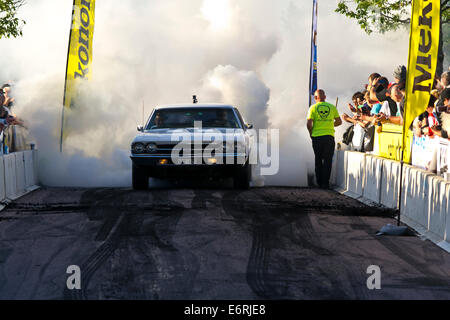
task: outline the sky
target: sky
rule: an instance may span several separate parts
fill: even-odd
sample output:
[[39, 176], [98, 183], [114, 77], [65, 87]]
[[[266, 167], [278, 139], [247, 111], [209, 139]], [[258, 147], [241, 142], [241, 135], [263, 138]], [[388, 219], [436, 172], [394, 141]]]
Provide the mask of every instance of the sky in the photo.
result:
[[[26, 3], [19, 13], [26, 22], [21, 39], [1, 39], [0, 81], [14, 81], [15, 113], [27, 121], [31, 136], [39, 148], [39, 173], [42, 184], [54, 186], [130, 186], [131, 179], [130, 143], [136, 133], [136, 126], [142, 123], [142, 109], [144, 104], [146, 119], [155, 105], [177, 103], [190, 103], [192, 95], [196, 94], [201, 102], [221, 102], [237, 105], [247, 121], [262, 129], [280, 129], [280, 170], [277, 175], [263, 177], [266, 185], [307, 186], [307, 173], [313, 171], [313, 153], [306, 125], [308, 95], [312, 1], [298, 0], [259, 1], [255, 0], [168, 0], [97, 1], [93, 51], [92, 80], [89, 85], [88, 103], [80, 113], [73, 132], [66, 142], [64, 154], [59, 152], [59, 140], [66, 60], [72, 8], [72, 0], [33, 0]], [[319, 1], [318, 34], [318, 86], [326, 91], [328, 102], [335, 103], [338, 97], [338, 111], [344, 112], [352, 94], [362, 89], [370, 73], [377, 72], [392, 79], [392, 72], [397, 65], [407, 63], [408, 30], [400, 30], [394, 33], [366, 35], [355, 22], [334, 12], [338, 0]], [[342, 127], [336, 134], [337, 142], [342, 138]]]

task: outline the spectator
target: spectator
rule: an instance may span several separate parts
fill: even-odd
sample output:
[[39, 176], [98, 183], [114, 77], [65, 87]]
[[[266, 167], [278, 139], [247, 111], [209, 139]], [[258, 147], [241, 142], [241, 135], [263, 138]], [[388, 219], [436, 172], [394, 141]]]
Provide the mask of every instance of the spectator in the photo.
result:
[[373, 82], [377, 79], [381, 78], [381, 75], [377, 73], [373, 73], [369, 76], [368, 80], [368, 84], [365, 86], [366, 90], [370, 91], [372, 87]]
[[11, 97], [10, 93], [11, 91], [11, 89], [10, 85], [6, 84], [2, 87], [3, 94], [5, 98], [5, 100], [3, 104], [3, 106], [7, 107], [9, 109], [12, 107], [15, 100], [15, 98]]
[[[442, 73], [439, 85], [440, 86], [442, 91], [448, 88], [450, 88], [450, 72], [446, 72]], [[437, 105], [438, 106], [444, 106], [444, 102], [441, 94], [441, 98], [438, 100]]]
[[418, 116], [413, 123], [414, 131], [415, 136], [420, 137], [423, 135], [434, 137], [434, 132], [430, 129], [433, 127], [439, 125], [439, 119], [437, 114], [435, 111], [435, 107], [434, 105], [437, 99], [434, 95], [430, 95], [428, 106], [425, 112]]
[[363, 103], [364, 99], [364, 95], [360, 92], [359, 91], [353, 94], [352, 100], [353, 104], [349, 103], [348, 106], [350, 110], [352, 113], [356, 113], [358, 112], [358, 108], [357, 107]]
[[370, 108], [370, 113], [367, 115], [362, 115], [360, 119], [364, 121], [368, 124], [366, 126], [375, 122], [376, 116], [377, 115], [378, 115], [380, 111], [382, 106], [379, 102], [380, 101], [374, 101], [370, 99], [370, 94], [371, 93], [367, 92], [366, 97], [366, 102], [367, 104]]
[[399, 108], [402, 98], [403, 100], [403, 95], [402, 95], [400, 90], [398, 90], [398, 84], [393, 84], [395, 85], [390, 86], [387, 91], [386, 94], [388, 97], [388, 99], [384, 101], [384, 102], [380, 110], [379, 115], [382, 116], [378, 118], [383, 119], [384, 119], [389, 122], [390, 117], [395, 117], [400, 116], [400, 108]]
[[401, 65], [400, 65], [396, 67], [393, 74], [395, 82], [395, 83], [400, 84], [405, 84], [406, 82], [407, 74], [407, 70], [405, 66]]
[[392, 114], [396, 114], [397, 112], [397, 106], [395, 102], [390, 98], [389, 93], [389, 88], [393, 85], [390, 85], [388, 79], [384, 77], [383, 77], [376, 79], [373, 83], [370, 90], [370, 99], [375, 101], [379, 101], [385, 105], [385, 106], [390, 108], [390, 113]]
[[450, 71], [446, 71], [448, 72], [443, 72], [441, 76], [440, 83], [443, 89], [448, 88], [450, 88]]
[[[441, 94], [441, 98], [443, 101], [444, 107], [442, 111], [439, 115], [439, 121], [440, 125], [436, 125], [432, 127], [431, 128], [434, 134], [447, 139], [449, 138], [450, 128], [450, 88], [446, 88]], [[436, 106], [437, 109], [439, 109], [439, 106]]]
[[362, 92], [364, 98], [361, 102], [361, 103], [358, 107], [359, 110], [362, 115], [369, 116], [371, 111], [371, 105], [369, 104], [370, 98], [370, 93], [366, 90]]
[[343, 120], [347, 122], [352, 124], [356, 124], [357, 122], [356, 117], [358, 113], [361, 113], [361, 109], [358, 107], [364, 103], [364, 97], [363, 93], [359, 92], [354, 93], [353, 97], [352, 98], [353, 104], [349, 103], [348, 102], [348, 106], [351, 112], [352, 112], [352, 116], [347, 115], [349, 114], [344, 113], [342, 117]]

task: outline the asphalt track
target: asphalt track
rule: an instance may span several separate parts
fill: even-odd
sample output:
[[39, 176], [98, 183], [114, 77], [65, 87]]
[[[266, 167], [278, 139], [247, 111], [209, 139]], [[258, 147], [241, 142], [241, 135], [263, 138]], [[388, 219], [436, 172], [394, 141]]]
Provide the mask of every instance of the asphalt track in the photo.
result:
[[[9, 205], [0, 215], [0, 299], [161, 299], [166, 300], [271, 299], [450, 299], [450, 255], [432, 243], [416, 236], [400, 237], [374, 235], [384, 224], [395, 223], [392, 212], [368, 207], [335, 192], [313, 189], [268, 187], [239, 192], [227, 187], [210, 187], [206, 185], [201, 188], [174, 187], [168, 188], [153, 188], [149, 191], [134, 191], [130, 189], [84, 189], [42, 188]], [[377, 264], [381, 269], [381, 290], [367, 289], [367, 267]], [[68, 265], [78, 265], [81, 269], [81, 290], [67, 290]]]

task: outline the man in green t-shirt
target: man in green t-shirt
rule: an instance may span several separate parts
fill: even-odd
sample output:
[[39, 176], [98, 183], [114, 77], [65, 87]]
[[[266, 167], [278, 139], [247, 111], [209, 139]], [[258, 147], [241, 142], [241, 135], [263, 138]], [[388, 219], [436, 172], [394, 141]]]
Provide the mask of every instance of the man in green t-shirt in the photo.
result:
[[317, 182], [320, 188], [328, 189], [332, 166], [332, 160], [335, 148], [335, 143], [334, 136], [335, 130], [334, 128], [341, 125], [342, 121], [336, 107], [329, 103], [325, 102], [326, 96], [324, 91], [320, 89], [315, 92], [314, 97], [316, 103], [309, 108], [307, 119], [307, 127], [312, 139], [312, 144], [315, 156], [315, 170]]

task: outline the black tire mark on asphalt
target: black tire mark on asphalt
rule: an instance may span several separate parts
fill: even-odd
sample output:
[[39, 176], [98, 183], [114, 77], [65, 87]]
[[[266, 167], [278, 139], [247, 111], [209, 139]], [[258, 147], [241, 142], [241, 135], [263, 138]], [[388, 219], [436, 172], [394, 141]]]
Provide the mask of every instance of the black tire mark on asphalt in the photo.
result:
[[299, 215], [298, 220], [290, 225], [290, 229], [291, 233], [289, 238], [292, 242], [305, 249], [313, 251], [316, 255], [321, 256], [326, 256], [330, 257], [335, 255], [331, 251], [325, 248], [321, 244], [321, 240], [314, 231], [314, 229], [311, 223], [310, 216], [309, 214], [302, 214], [304, 215]]
[[[80, 300], [87, 299], [87, 291], [91, 278], [102, 265], [114, 252], [118, 244], [121, 234], [132, 216], [130, 215], [125, 216], [123, 201], [131, 191], [126, 191], [119, 189], [94, 189], [86, 191], [82, 196], [80, 203], [88, 207], [87, 215], [90, 220], [103, 220], [104, 222], [96, 236], [94, 241], [103, 241], [103, 243], [87, 260], [84, 264], [80, 266], [81, 272], [82, 285], [81, 290], [69, 290], [66, 286], [64, 290], [64, 299]], [[133, 208], [127, 208], [128, 211]]]
[[0, 288], [3, 288], [7, 281], [7, 277], [4, 273], [4, 266], [10, 256], [14, 251], [13, 247], [10, 246], [5, 243], [6, 244], [1, 244], [5, 247], [0, 247]]
[[194, 196], [192, 200], [192, 209], [201, 210], [207, 210], [208, 206], [207, 202], [208, 202], [212, 203], [215, 207], [216, 208], [221, 209], [223, 200], [219, 197], [214, 196], [214, 194], [219, 192], [223, 194], [223, 190], [217, 189], [194, 189]]
[[81, 290], [70, 290], [66, 287], [64, 290], [64, 300], [87, 300], [87, 290], [89, 286], [89, 283], [92, 277], [95, 273], [102, 265], [113, 253], [118, 245], [119, 239], [119, 235], [124, 225], [124, 215], [122, 214], [119, 218], [117, 223], [113, 231], [106, 240], [88, 259], [81, 267], [80, 265], [81, 273]]
[[[315, 231], [310, 219], [310, 214], [317, 213], [317, 209], [313, 210], [310, 206], [303, 208], [297, 204], [285, 201], [267, 190], [257, 192], [258, 200], [240, 199], [246, 196], [235, 192], [229, 192], [224, 195], [222, 203], [226, 213], [246, 222], [253, 234], [253, 241], [247, 268], [247, 282], [255, 294], [264, 299], [284, 299], [287, 295], [289, 283], [284, 286], [270, 275], [268, 267], [271, 260], [270, 255], [271, 247], [281, 245], [276, 233], [282, 226], [288, 226], [288, 234], [282, 235], [288, 238], [305, 258], [301, 260], [301, 265], [296, 264], [295, 268], [301, 273], [303, 268], [307, 274], [311, 274], [312, 282], [302, 289], [306, 298], [324, 297], [323, 284], [327, 284], [328, 289], [325, 296], [331, 299], [350, 299], [352, 294], [346, 292], [343, 288], [343, 283], [353, 279], [357, 270], [353, 270], [346, 260], [336, 255], [322, 244], [320, 237]], [[350, 285], [355, 295], [363, 299], [371, 297], [365, 290], [365, 284], [352, 282]], [[338, 209], [332, 205], [322, 210], [321, 214], [338, 214]], [[385, 212], [380, 213], [372, 210], [369, 215], [381, 215], [385, 216]], [[265, 203], [276, 204], [276, 211], [273, 206], [266, 207]], [[352, 215], [355, 213], [347, 210], [343, 215]], [[299, 278], [294, 274], [292, 278]], [[281, 270], [280, 274], [286, 277]], [[245, 206], [253, 206], [251, 209]]]
[[[264, 299], [281, 299], [285, 298], [287, 285], [272, 285], [268, 275], [268, 268], [272, 243], [275, 241], [273, 237], [280, 226], [273, 225], [278, 222], [274, 217], [274, 213], [267, 210], [264, 205], [251, 208], [243, 206], [244, 202], [240, 199], [240, 196], [245, 197], [246, 193], [240, 193], [236, 191], [231, 191], [224, 194], [222, 200], [222, 206], [226, 213], [238, 219], [240, 227], [246, 227], [242, 225], [246, 222], [250, 231], [253, 235], [252, 240], [252, 245], [247, 265], [247, 282], [249, 286], [256, 295]], [[264, 204], [265, 195], [258, 195], [262, 201], [257, 203]], [[285, 224], [284, 218], [282, 220], [281, 225]], [[255, 192], [249, 191], [248, 192], [256, 194]]]
[[270, 247], [266, 244], [270, 240], [266, 231], [261, 229], [259, 230], [254, 230], [253, 242], [247, 267], [247, 281], [252, 291], [260, 297], [266, 299], [281, 299], [285, 297], [285, 291], [286, 287], [282, 288], [273, 286], [269, 283], [267, 274], [268, 272], [268, 265], [270, 254]]
[[[158, 266], [163, 270], [173, 269], [170, 274], [177, 280], [168, 280], [157, 277], [150, 280], [152, 283], [151, 288], [155, 286], [159, 288], [160, 293], [153, 291], [149, 294], [151, 299], [155, 299], [166, 298], [168, 294], [170, 299], [180, 299], [187, 298], [191, 295], [200, 266], [198, 259], [188, 248], [184, 248], [181, 252], [174, 243], [173, 239], [177, 231], [178, 224], [185, 211], [190, 208], [186, 208], [175, 200], [170, 198], [170, 193], [166, 190], [153, 192], [154, 210], [145, 211], [143, 223], [139, 227], [137, 219], [133, 219], [133, 225], [126, 230], [133, 232], [134, 237], [138, 235], [145, 238], [135, 243], [129, 242], [128, 247], [131, 251], [138, 252], [149, 260], [151, 268], [150, 273], [146, 270], [147, 275], [155, 275], [159, 276], [158, 270]], [[160, 252], [160, 257], [158, 258], [151, 254], [154, 250], [155, 245]], [[140, 299], [148, 297], [147, 291], [143, 289], [143, 297], [139, 297]], [[175, 296], [172, 295], [175, 287], [177, 288]], [[184, 296], [176, 296], [182, 292]]]
[[[394, 240], [398, 237], [392, 236], [377, 236], [363, 220], [361, 217], [352, 217], [357, 222], [352, 226], [358, 225], [360, 229], [366, 231], [370, 237], [376, 240], [380, 244], [412, 269], [425, 276], [422, 278], [416, 278], [416, 285], [417, 284], [426, 286], [435, 299], [439, 299], [435, 292], [433, 292], [435, 286], [434, 285], [438, 283], [444, 283], [444, 287], [447, 287], [447, 292], [450, 292], [450, 283], [449, 278], [435, 272], [428, 267], [429, 263], [424, 263], [412, 256], [408, 251], [398, 245]], [[402, 281], [407, 281], [407, 285], [411, 286], [411, 285], [415, 280], [407, 279]], [[428, 279], [428, 281], [419, 282], [420, 279]], [[442, 250], [439, 248], [432, 248], [438, 250]], [[435, 288], [442, 290], [439, 285], [439, 288]], [[443, 250], [441, 254], [445, 254]], [[430, 279], [434, 279], [431, 282]]]
[[[191, 253], [187, 252], [180, 253], [173, 243], [173, 238], [178, 223], [185, 209], [182, 205], [170, 199], [168, 190], [152, 191], [152, 205], [145, 204], [130, 206], [122, 205], [123, 201], [131, 191], [106, 189], [108, 190], [96, 190], [82, 198], [85, 203], [92, 201], [88, 215], [91, 219], [104, 221], [96, 237], [96, 241], [103, 241], [102, 245], [95, 251], [81, 267], [82, 277], [82, 290], [69, 290], [65, 287], [64, 294], [64, 299], [88, 299], [87, 293], [92, 277], [114, 253], [120, 247], [127, 248], [127, 254], [120, 253], [113, 259], [118, 259], [120, 270], [113, 271], [113, 275], [121, 285], [121, 292], [128, 290], [133, 292], [127, 292], [125, 298], [133, 297], [139, 299], [147, 298], [150, 294], [151, 299], [159, 299], [158, 293], [153, 292], [149, 293], [146, 289], [154, 287], [138, 283], [140, 289], [136, 292], [135, 284], [134, 264], [131, 252], [139, 254], [147, 259], [146, 265], [150, 265], [151, 270], [146, 271], [147, 275], [157, 275], [157, 265], [171, 266], [177, 269], [176, 273], [184, 276], [185, 262], [189, 262], [188, 268], [193, 269], [190, 273], [191, 279], [179, 278], [186, 283], [185, 293], [192, 289], [196, 275], [199, 269], [198, 259]], [[162, 253], [163, 261], [157, 261], [148, 250], [153, 248], [155, 245]], [[145, 238], [135, 245], [136, 241], [131, 243], [130, 238]], [[110, 297], [117, 298], [110, 289], [106, 294]], [[149, 280], [156, 283], [157, 279]]]

